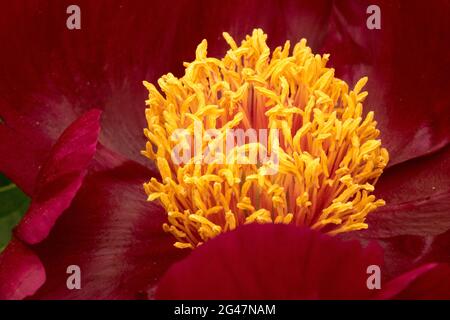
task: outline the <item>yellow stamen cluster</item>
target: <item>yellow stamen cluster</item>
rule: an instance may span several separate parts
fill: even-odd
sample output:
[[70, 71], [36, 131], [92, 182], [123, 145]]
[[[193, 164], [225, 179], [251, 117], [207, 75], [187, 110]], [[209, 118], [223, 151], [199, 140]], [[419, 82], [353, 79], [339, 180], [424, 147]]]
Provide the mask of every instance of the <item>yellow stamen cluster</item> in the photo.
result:
[[[152, 84], [143, 82], [149, 91], [146, 113], [148, 127], [144, 131], [148, 141], [143, 155], [155, 161], [162, 179], [153, 178], [144, 185], [149, 201], [158, 200], [167, 212], [169, 222], [162, 227], [176, 238], [175, 246], [179, 248], [193, 248], [222, 233], [248, 223], [289, 223], [313, 228], [332, 234], [367, 228], [365, 216], [385, 202], [372, 195], [374, 185], [388, 162], [388, 151], [382, 147], [373, 112], [363, 116], [363, 102], [368, 93], [362, 90], [368, 78], [362, 78], [351, 91], [345, 82], [335, 77], [333, 68], [326, 67], [329, 55], [313, 55], [304, 38], [291, 49], [289, 41], [271, 53], [262, 30], [257, 29], [238, 46], [228, 33], [223, 34], [230, 48], [223, 59], [208, 57], [206, 39], [197, 47], [195, 61], [186, 64], [185, 76], [178, 78], [169, 73], [158, 80], [162, 93]], [[217, 130], [215, 143], [224, 144], [227, 129], [277, 129], [281, 134], [276, 142], [272, 136], [269, 143], [279, 143], [278, 156], [279, 164], [277, 174], [267, 174], [273, 163], [255, 164], [238, 161], [213, 162], [198, 161], [196, 154], [186, 163], [175, 164], [172, 157], [173, 149], [182, 142], [189, 145], [194, 143], [177, 138], [176, 130], [182, 128], [193, 134], [196, 121], [201, 124], [203, 132], [209, 129]], [[260, 144], [249, 143], [241, 146], [246, 152], [261, 148]], [[199, 145], [204, 152], [212, 139], [203, 139]]]

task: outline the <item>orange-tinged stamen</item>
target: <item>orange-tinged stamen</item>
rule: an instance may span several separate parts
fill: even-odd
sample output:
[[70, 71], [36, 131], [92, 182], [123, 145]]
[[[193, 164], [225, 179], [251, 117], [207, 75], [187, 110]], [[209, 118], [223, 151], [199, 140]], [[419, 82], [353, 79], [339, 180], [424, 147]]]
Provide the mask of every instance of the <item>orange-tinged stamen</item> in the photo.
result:
[[[387, 150], [381, 147], [373, 111], [363, 116], [363, 103], [368, 93], [362, 90], [368, 79], [362, 77], [351, 91], [347, 84], [334, 76], [334, 69], [326, 66], [330, 55], [313, 55], [304, 38], [291, 49], [289, 41], [271, 53], [262, 30], [257, 29], [238, 46], [228, 33], [223, 34], [230, 48], [223, 59], [208, 57], [206, 39], [197, 48], [195, 61], [185, 64], [186, 73], [180, 79], [169, 73], [158, 80], [162, 93], [152, 84], [143, 82], [149, 91], [146, 113], [148, 127], [144, 131], [148, 141], [143, 155], [155, 161], [162, 179], [152, 178], [144, 187], [150, 201], [158, 201], [167, 211], [168, 221], [162, 228], [176, 237], [175, 248], [193, 248], [222, 233], [248, 223], [283, 223], [309, 227], [333, 234], [367, 228], [366, 217], [370, 212], [383, 205], [384, 201], [372, 195], [375, 183], [390, 159]], [[278, 142], [277, 152], [279, 163], [276, 174], [266, 174], [274, 167], [274, 163], [249, 163], [247, 154], [261, 150], [262, 144], [253, 142], [243, 143], [232, 156], [220, 154], [226, 161], [214, 161], [207, 163], [199, 158], [211, 146], [224, 146], [228, 129], [245, 129], [277, 129], [280, 133], [279, 139], [269, 134], [268, 152]], [[200, 124], [202, 132], [215, 128], [216, 136], [196, 140], [177, 135], [177, 130], [184, 129], [195, 137], [195, 126]], [[181, 146], [198, 150], [184, 163], [177, 163], [172, 156], [175, 148]]]

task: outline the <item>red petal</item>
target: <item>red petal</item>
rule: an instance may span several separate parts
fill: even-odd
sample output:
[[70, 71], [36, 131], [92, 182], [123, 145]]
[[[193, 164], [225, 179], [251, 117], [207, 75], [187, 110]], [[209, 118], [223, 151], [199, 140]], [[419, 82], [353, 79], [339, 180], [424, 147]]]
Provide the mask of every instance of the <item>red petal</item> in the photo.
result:
[[386, 206], [370, 214], [367, 220], [369, 228], [361, 232], [351, 233], [345, 237], [360, 237], [379, 240], [385, 251], [385, 265], [390, 275], [397, 275], [421, 263], [435, 261], [441, 262], [450, 261], [450, 242], [439, 235], [450, 229], [450, 181], [448, 173], [450, 169], [450, 148], [447, 147], [436, 153], [390, 167], [381, 177], [375, 188], [378, 197], [383, 198], [386, 202]]
[[[450, 141], [448, 126], [450, 122], [450, 111], [448, 107], [448, 69], [444, 68], [450, 64], [450, 56], [444, 53], [448, 51], [448, 42], [441, 40], [450, 38], [450, 21], [447, 16], [450, 9], [450, 3], [444, 0], [428, 2], [425, 6], [419, 2], [367, 1], [352, 2], [348, 1], [337, 2], [332, 14], [331, 32], [324, 50], [332, 54], [331, 59], [332, 65], [336, 66], [337, 74], [353, 83], [364, 74], [369, 77], [368, 89], [369, 97], [365, 105], [366, 110], [374, 110], [384, 144], [390, 152], [392, 165], [439, 149]], [[367, 18], [366, 9], [372, 4], [378, 4], [381, 10], [381, 30], [369, 30], [366, 25]], [[423, 14], [426, 7], [427, 14]]]
[[407, 273], [395, 279], [388, 283], [379, 296], [380, 299], [450, 299], [450, 265], [446, 264], [428, 264]]
[[[69, 209], [58, 220], [48, 238], [34, 247], [50, 276], [43, 287], [33, 298], [38, 299], [124, 299], [145, 298], [147, 290], [152, 287], [170, 264], [187, 253], [174, 248], [172, 237], [162, 231], [162, 225], [167, 216], [159, 206], [145, 201], [142, 183], [152, 176], [151, 171], [131, 161], [127, 161], [114, 168], [93, 172], [88, 175]], [[66, 287], [67, 269], [71, 265], [78, 265], [81, 270], [81, 290], [70, 290]]]
[[[377, 196], [385, 199], [387, 205], [382, 207], [388, 211], [394, 210], [399, 206], [420, 201], [432, 202], [450, 191], [450, 175], [447, 173], [450, 172], [450, 145], [433, 154], [425, 156], [394, 166], [386, 170], [381, 176], [375, 187], [375, 191]], [[376, 218], [375, 214], [370, 217]]]
[[450, 147], [446, 147], [438, 152], [399, 164], [389, 168], [381, 177], [375, 188], [376, 195], [385, 200], [387, 205], [368, 215], [369, 228], [361, 232], [350, 233], [343, 236], [347, 238], [361, 237], [370, 240], [377, 239], [385, 250], [385, 266], [390, 278], [422, 263], [435, 261], [440, 262], [450, 262], [450, 241], [446, 240], [441, 235], [450, 229], [450, 175]]
[[35, 293], [38, 289], [45, 281], [45, 270], [39, 258], [30, 250], [21, 244], [19, 240], [13, 239], [5, 250], [0, 255], [0, 300], [9, 299], [22, 299]]
[[237, 43], [247, 35], [251, 33], [254, 28], [262, 28], [268, 35], [268, 43], [272, 47], [283, 45], [286, 40], [296, 43], [302, 38], [306, 38], [313, 48], [319, 48], [328, 29], [324, 28], [328, 23], [333, 3], [326, 0], [311, 1], [303, 0], [289, 0], [281, 2], [271, 1], [260, 1], [254, 0], [248, 1], [233, 0], [212, 4], [207, 1], [190, 2], [189, 11], [191, 16], [196, 16], [201, 23], [188, 22], [184, 26], [184, 31], [189, 33], [192, 37], [184, 37], [185, 33], [179, 34], [174, 45], [186, 45], [189, 49], [185, 51], [190, 59], [197, 45], [202, 39], [207, 39], [210, 49], [210, 54], [216, 56], [222, 56], [228, 48], [222, 37], [222, 32], [227, 31], [234, 37]]
[[[174, 23], [166, 23], [167, 20], [177, 21], [187, 4], [174, 5], [165, 1], [150, 4], [146, 1], [127, 3], [120, 1], [80, 1], [76, 4], [81, 8], [82, 30], [67, 30], [66, 25], [68, 3], [63, 2], [49, 3], [36, 2], [11, 4], [3, 12], [0, 31], [0, 42], [9, 44], [0, 54], [2, 61], [8, 61], [0, 77], [0, 115], [9, 127], [17, 131], [27, 130], [19, 121], [38, 127], [43, 135], [55, 140], [65, 128], [87, 109], [100, 108], [104, 110], [102, 140], [105, 145], [139, 161], [143, 159], [137, 152], [146, 143], [141, 131], [145, 124], [144, 103], [147, 94], [141, 80], [158, 77], [169, 71], [168, 64], [182, 64], [183, 60], [167, 53], [173, 49], [172, 35], [178, 26]], [[8, 30], [15, 30], [14, 35]]]
[[288, 225], [264, 225], [252, 224], [219, 236], [197, 249], [185, 259], [173, 265], [162, 279], [157, 290], [156, 297], [160, 299], [327, 299], [368, 298], [372, 293], [366, 286], [367, 276], [367, 267], [374, 264], [382, 265], [381, 252], [378, 247], [371, 245], [364, 249], [356, 242], [344, 242], [317, 232]]
[[436, 262], [443, 262], [450, 263], [450, 231], [443, 234], [435, 236], [416, 236], [408, 235], [392, 237], [378, 240], [378, 241], [383, 248], [385, 253], [385, 275], [389, 278], [391, 278], [409, 270], [412, 268], [417, 267], [425, 263]]
[[[66, 25], [68, 3], [61, 2], [49, 3], [37, 2], [23, 3], [15, 2], [4, 8], [0, 28], [0, 43], [9, 43], [0, 52], [1, 61], [7, 61], [0, 75], [0, 115], [11, 129], [20, 132], [32, 126], [41, 131], [41, 135], [55, 141], [63, 130], [85, 110], [96, 107], [103, 109], [101, 144], [134, 160], [143, 163], [144, 159], [136, 150], [141, 150], [146, 143], [141, 130], [145, 126], [144, 101], [148, 95], [141, 80], [155, 82], [161, 75], [170, 72], [181, 75], [183, 61], [192, 60], [195, 54], [195, 47], [205, 36], [209, 40], [212, 53], [223, 54], [226, 44], [221, 35], [224, 30], [241, 37], [250, 32], [252, 28], [262, 26], [270, 33], [270, 39], [277, 45], [286, 39], [299, 40], [300, 36], [308, 37], [314, 46], [319, 46], [326, 29], [321, 26], [327, 21], [331, 6], [330, 1], [289, 1], [282, 5], [277, 2], [268, 3], [255, 0], [218, 2], [213, 5], [202, 1], [181, 1], [174, 4], [169, 1], [131, 1], [77, 1], [81, 11], [81, 30], [67, 30]], [[7, 145], [6, 154], [14, 153], [13, 145]]]
[[411, 201], [396, 205], [392, 204], [375, 212], [367, 219], [369, 224], [369, 229], [364, 232], [366, 237], [377, 238], [384, 238], [401, 235], [408, 235], [431, 236], [440, 234], [450, 229], [450, 190], [436, 195], [432, 197], [427, 197]]
[[42, 241], [48, 234], [56, 221], [63, 211], [68, 208], [81, 185], [87, 170], [87, 167], [95, 152], [100, 126], [99, 128], [100, 113], [97, 109], [86, 113], [65, 130], [53, 148], [47, 161], [41, 170], [37, 179], [37, 186], [29, 210], [17, 228], [16, 231], [17, 236], [28, 243], [33, 244]]
[[[25, 121], [17, 114], [15, 114], [17, 126], [10, 126], [9, 123], [5, 123], [0, 110], [0, 154], [0, 172], [5, 174], [23, 191], [27, 194], [31, 195], [35, 187], [38, 172], [50, 152], [52, 141], [45, 136], [37, 129], [35, 124], [31, 124]], [[0, 100], [0, 109], [3, 104]]]
[[424, 250], [420, 260], [423, 262], [431, 262], [433, 261], [450, 263], [450, 229], [444, 233], [437, 236], [431, 237], [431, 239], [427, 239], [427, 250]]

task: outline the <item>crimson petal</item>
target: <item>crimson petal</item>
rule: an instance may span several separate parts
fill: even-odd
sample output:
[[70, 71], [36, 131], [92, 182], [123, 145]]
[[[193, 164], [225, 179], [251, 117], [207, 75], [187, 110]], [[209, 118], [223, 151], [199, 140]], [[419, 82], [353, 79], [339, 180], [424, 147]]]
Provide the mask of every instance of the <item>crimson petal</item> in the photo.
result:
[[[336, 2], [332, 15], [330, 28], [336, 32], [330, 32], [323, 50], [332, 54], [331, 61], [336, 66], [337, 74], [354, 84], [361, 76], [367, 75], [370, 79], [367, 88], [369, 96], [366, 102], [366, 110], [374, 110], [384, 144], [389, 150], [391, 157], [390, 166], [437, 150], [450, 142], [448, 127], [450, 116], [448, 105], [448, 67], [450, 63], [450, 56], [444, 53], [448, 51], [448, 42], [441, 40], [450, 38], [450, 22], [447, 16], [450, 9], [450, 3], [444, 0], [432, 1], [425, 4], [417, 2], [403, 1], [374, 1], [346, 1]], [[371, 30], [365, 25], [369, 15], [365, 12], [370, 5], [378, 5], [381, 10], [381, 30]]]
[[378, 197], [382, 197], [387, 200], [386, 206], [400, 204], [421, 199], [429, 199], [450, 190], [450, 176], [447, 174], [450, 169], [450, 145], [449, 145], [432, 154], [416, 158], [389, 168], [385, 171], [376, 185], [375, 192]]
[[[446, 263], [450, 263], [450, 231], [439, 235], [431, 236], [423, 236], [405, 235], [386, 238], [376, 239], [379, 244], [383, 247], [385, 254], [385, 275], [390, 278], [394, 277], [406, 272], [412, 268], [416, 268], [425, 263], [437, 262]], [[368, 239], [372, 241], [375, 239]]]
[[360, 238], [379, 241], [385, 251], [385, 263], [388, 275], [394, 276], [422, 263], [435, 261], [440, 262], [450, 262], [450, 243], [444, 235], [450, 228], [450, 179], [448, 173], [450, 169], [450, 147], [446, 147], [438, 152], [399, 164], [388, 169], [381, 177], [375, 188], [376, 195], [385, 200], [387, 205], [368, 215], [367, 221], [369, 226], [367, 230], [342, 235], [346, 238]]
[[[289, 38], [298, 41], [301, 36], [307, 37], [314, 46], [319, 47], [326, 31], [320, 26], [325, 24], [331, 10], [332, 1], [288, 1], [282, 4], [277, 1], [270, 2], [250, 1], [230, 1], [211, 4], [207, 1], [180, 1], [175, 5], [167, 1], [108, 1], [77, 1], [81, 10], [81, 30], [67, 30], [66, 25], [68, 3], [63, 1], [57, 2], [15, 2], [3, 9], [0, 24], [0, 43], [8, 43], [0, 53], [1, 61], [7, 61], [0, 76], [0, 116], [10, 129], [23, 135], [22, 130], [37, 129], [39, 139], [55, 141], [64, 129], [88, 108], [103, 109], [102, 130], [100, 142], [108, 148], [138, 162], [145, 163], [137, 151], [146, 144], [141, 129], [145, 127], [144, 102], [147, 94], [141, 80], [155, 81], [166, 72], [182, 73], [183, 68], [182, 62], [193, 59], [196, 45], [205, 37], [209, 40], [212, 53], [221, 54], [225, 52], [226, 44], [220, 35], [224, 31], [229, 31], [235, 36], [242, 37], [254, 27], [265, 27], [270, 34], [271, 41], [277, 45]], [[13, 143], [1, 146], [6, 155], [15, 151]], [[9, 172], [14, 169], [8, 167], [7, 174], [16, 180], [16, 175]]]
[[43, 135], [36, 127], [25, 121], [17, 114], [15, 114], [17, 127], [11, 126], [8, 119], [2, 118], [1, 110], [2, 104], [0, 100], [0, 155], [0, 172], [6, 175], [24, 192], [28, 195], [32, 194], [34, 189], [39, 169], [48, 157], [52, 144], [52, 140]]
[[450, 299], [450, 266], [447, 264], [440, 264], [432, 263], [420, 267], [401, 276], [387, 284], [383, 291], [378, 297], [380, 299], [430, 299]]
[[16, 230], [16, 235], [27, 243], [34, 244], [41, 241], [47, 236], [57, 219], [65, 209], [69, 207], [71, 202], [81, 185], [87, 171], [87, 167], [95, 152], [100, 128], [99, 125], [100, 111], [94, 110], [86, 113], [65, 130], [52, 149], [49, 158], [40, 171], [37, 180], [37, 186], [32, 198], [32, 202], [28, 211]]
[[[148, 169], [132, 161], [120, 161], [116, 158], [117, 165], [112, 168], [91, 171], [86, 177], [82, 186], [69, 209], [58, 220], [48, 238], [33, 248], [41, 259], [48, 273], [52, 275], [32, 299], [126, 299], [145, 298], [147, 290], [154, 286], [170, 264], [184, 256], [186, 252], [173, 248], [173, 239], [162, 231], [162, 225], [167, 216], [159, 206], [146, 202], [142, 184], [153, 175]], [[78, 265], [81, 270], [81, 290], [69, 290], [66, 285], [67, 275], [66, 270], [71, 265]]]
[[382, 265], [381, 250], [373, 244], [364, 249], [355, 241], [345, 242], [317, 232], [289, 225], [266, 225], [252, 224], [222, 235], [201, 246], [185, 259], [173, 265], [161, 281], [155, 296], [160, 299], [331, 299], [364, 298], [371, 296], [372, 292], [366, 286], [368, 265]]
[[46, 276], [44, 268], [41, 262], [37, 256], [17, 239], [13, 239], [5, 250], [0, 255], [0, 300], [9, 299], [22, 299], [30, 295], [34, 294], [45, 281]]

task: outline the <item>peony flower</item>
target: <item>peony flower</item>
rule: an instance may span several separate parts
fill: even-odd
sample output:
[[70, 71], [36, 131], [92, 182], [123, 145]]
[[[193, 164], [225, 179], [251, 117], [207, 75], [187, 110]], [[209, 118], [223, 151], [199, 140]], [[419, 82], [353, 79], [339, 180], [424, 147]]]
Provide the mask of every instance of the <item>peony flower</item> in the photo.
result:
[[[448, 287], [444, 281], [449, 260], [449, 136], [445, 129], [450, 122], [446, 103], [445, 58], [441, 65], [431, 58], [445, 50], [445, 43], [436, 39], [435, 32], [447, 32], [444, 1], [430, 4], [433, 15], [423, 17], [419, 4], [382, 2], [382, 30], [368, 30], [365, 23], [367, 4], [338, 4], [334, 2], [232, 3], [210, 5], [201, 2], [157, 3], [151, 6], [144, 3], [99, 2], [79, 2], [82, 13], [82, 30], [65, 29], [65, 4], [13, 4], [6, 9], [0, 34], [3, 42], [10, 44], [1, 53], [5, 64], [0, 87], [0, 149], [0, 170], [33, 199], [29, 211], [16, 229], [14, 238], [0, 256], [0, 297], [11, 299], [151, 298], [164, 273], [156, 298], [204, 297], [206, 287], [181, 289], [173, 284], [183, 274], [187, 283], [197, 281], [191, 269], [206, 259], [221, 278], [221, 284], [243, 283], [243, 297], [268, 297], [253, 289], [262, 283], [273, 289], [276, 298], [396, 298], [419, 297], [445, 297]], [[337, 235], [331, 237], [290, 225], [240, 226], [230, 233], [232, 216], [213, 237], [201, 219], [192, 225], [203, 239], [197, 242], [178, 241], [178, 247], [201, 245], [193, 251], [173, 248], [173, 235], [180, 235], [166, 214], [174, 203], [164, 200], [164, 164], [145, 160], [139, 153], [146, 142], [141, 130], [146, 124], [142, 79], [154, 84], [161, 75], [171, 72], [182, 77], [184, 61], [191, 61], [196, 44], [208, 38], [211, 57], [224, 57], [226, 50], [219, 37], [226, 30], [238, 40], [256, 27], [260, 27], [268, 34], [270, 49], [290, 38], [293, 44], [305, 37], [315, 53], [331, 53], [330, 63], [337, 76], [360, 94], [358, 80], [368, 75], [364, 112], [373, 111], [382, 143], [373, 150], [374, 165], [385, 170], [361, 183], [373, 194], [368, 208], [356, 223], [347, 217], [338, 221], [338, 206], [330, 211], [331, 222], [303, 225]], [[329, 284], [328, 269], [316, 271], [309, 269], [308, 278], [323, 282], [311, 282], [309, 290], [279, 291], [270, 280], [258, 282], [252, 277], [240, 277], [219, 269], [221, 261], [240, 261], [239, 266], [259, 266], [264, 274], [280, 260], [279, 269], [299, 272], [301, 261], [311, 267], [328, 260], [341, 270], [342, 277], [332, 278], [343, 283]], [[383, 291], [368, 293], [362, 278], [368, 263], [382, 264], [372, 246], [363, 249], [354, 242], [344, 242], [342, 238], [377, 241], [384, 249]], [[82, 290], [68, 290], [66, 268], [71, 265], [81, 266]], [[284, 209], [277, 214], [279, 222], [291, 223], [301, 215]], [[218, 297], [239, 297], [238, 292], [225, 288], [210, 290]], [[355, 289], [349, 297], [341, 294], [344, 283]], [[306, 252], [305, 241], [317, 244], [314, 254]], [[252, 220], [266, 222], [268, 212], [262, 211]], [[145, 189], [154, 201], [147, 203], [142, 185], [150, 182]], [[293, 284], [302, 284], [303, 278], [296, 272]], [[254, 204], [254, 197], [239, 205], [244, 208]], [[382, 147], [389, 151], [389, 165], [385, 168], [387, 154]], [[262, 262], [261, 253], [267, 253], [269, 260]], [[419, 17], [422, 22], [419, 26], [411, 22]], [[201, 279], [206, 282], [210, 275], [204, 272]], [[152, 158], [153, 147], [145, 151]], [[146, 133], [151, 142], [158, 142]]]
[[207, 57], [207, 40], [203, 41], [197, 48], [195, 61], [186, 64], [185, 75], [179, 79], [169, 73], [158, 80], [162, 95], [153, 84], [144, 82], [149, 91], [146, 113], [148, 127], [144, 132], [149, 141], [143, 153], [157, 164], [161, 179], [153, 178], [144, 186], [150, 201], [158, 200], [168, 213], [168, 223], [162, 226], [178, 240], [174, 245], [179, 248], [194, 248], [222, 233], [249, 223], [280, 223], [308, 226], [334, 235], [367, 228], [366, 215], [386, 203], [371, 194], [375, 184], [389, 160], [388, 150], [382, 148], [373, 111], [363, 117], [363, 102], [368, 93], [362, 90], [368, 79], [362, 77], [351, 91], [347, 84], [334, 76], [335, 70], [327, 66], [329, 55], [314, 55], [304, 39], [294, 45], [290, 55], [290, 41], [271, 52], [266, 43], [267, 35], [260, 29], [255, 29], [239, 46], [227, 32], [223, 35], [231, 48], [221, 60]]

